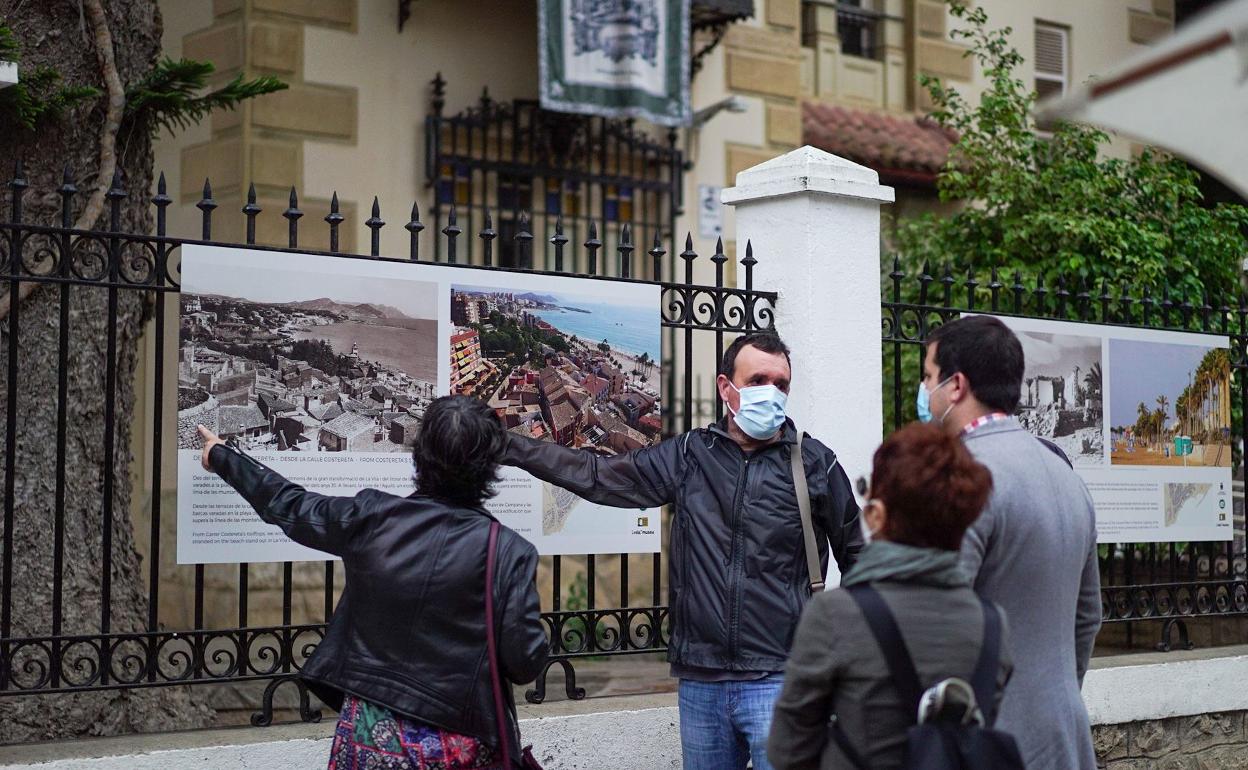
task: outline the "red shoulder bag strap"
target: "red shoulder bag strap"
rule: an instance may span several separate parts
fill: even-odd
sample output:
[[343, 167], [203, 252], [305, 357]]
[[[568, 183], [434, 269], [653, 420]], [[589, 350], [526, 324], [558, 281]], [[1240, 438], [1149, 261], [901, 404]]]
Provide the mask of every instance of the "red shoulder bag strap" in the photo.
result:
[[485, 613], [487, 646], [497, 728], [504, 768], [511, 769], [509, 730], [505, 715], [505, 710], [497, 651], [494, 616], [494, 578], [498, 539], [500, 528], [499, 522], [491, 521], [487, 550], [485, 582]]

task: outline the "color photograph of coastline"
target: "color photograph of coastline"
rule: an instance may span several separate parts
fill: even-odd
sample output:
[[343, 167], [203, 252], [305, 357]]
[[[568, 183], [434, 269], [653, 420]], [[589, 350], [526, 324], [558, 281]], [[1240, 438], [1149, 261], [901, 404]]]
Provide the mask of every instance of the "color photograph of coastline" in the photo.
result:
[[438, 286], [433, 282], [286, 270], [249, 269], [245, 274], [230, 270], [196, 270], [182, 289], [178, 369], [179, 447], [196, 448], [195, 424], [202, 423], [246, 450], [308, 452], [407, 452], [417, 435], [425, 408], [436, 394], [438, 325], [436, 317]]
[[[659, 366], [660, 342], [658, 309], [651, 304], [631, 305], [588, 296], [550, 291], [516, 291], [499, 287], [458, 285], [451, 286], [450, 391], [486, 400], [511, 432], [546, 441], [613, 455], [657, 443], [662, 433]], [[577, 499], [544, 490], [543, 534], [559, 533]]]
[[1230, 422], [1231, 411], [1230, 352], [1227, 348], [1114, 339], [1109, 342], [1110, 393], [1112, 450], [1112, 465], [1143, 466], [1231, 467]]

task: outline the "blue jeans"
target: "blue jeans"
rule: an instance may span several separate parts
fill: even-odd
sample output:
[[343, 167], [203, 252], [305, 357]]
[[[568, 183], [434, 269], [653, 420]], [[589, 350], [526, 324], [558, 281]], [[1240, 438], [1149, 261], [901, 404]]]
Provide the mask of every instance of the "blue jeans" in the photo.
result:
[[772, 770], [766, 751], [774, 704], [783, 687], [783, 674], [773, 674], [763, 679], [751, 681], [704, 682], [682, 679], [679, 684], [679, 716], [684, 770], [743, 770], [751, 759], [754, 770]]

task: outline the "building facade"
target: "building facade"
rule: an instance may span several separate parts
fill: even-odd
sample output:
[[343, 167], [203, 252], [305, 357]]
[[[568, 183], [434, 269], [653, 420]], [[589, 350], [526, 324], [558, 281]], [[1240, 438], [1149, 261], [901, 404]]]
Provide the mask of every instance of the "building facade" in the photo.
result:
[[[899, 191], [894, 214], [905, 215], [935, 208], [934, 177], [953, 139], [921, 120], [928, 103], [914, 82], [919, 73], [939, 75], [974, 96], [986, 85], [951, 33], [951, 18], [937, 0], [694, 1], [693, 125], [673, 131], [637, 122], [635, 143], [616, 160], [666, 152], [680, 154], [672, 195], [651, 200], [625, 185], [604, 182], [591, 194], [552, 185], [543, 174], [494, 172], [486, 181], [429, 158], [431, 118], [442, 117], [437, 138], [445, 150], [467, 140], [450, 121], [483, 109], [526, 109], [538, 95], [537, 10], [533, 0], [422, 0], [411, 3], [351, 0], [161, 0], [164, 55], [212, 61], [217, 85], [237, 76], [276, 75], [291, 87], [251, 101], [156, 143], [156, 161], [177, 204], [168, 208], [170, 234], [198, 238], [200, 212], [194, 208], [210, 178], [215, 202], [214, 239], [242, 242], [244, 218], [238, 215], [252, 186], [263, 213], [255, 220], [258, 244], [286, 246], [291, 187], [303, 214], [299, 245], [313, 250], [330, 247], [324, 219], [335, 195], [343, 216], [338, 245], [343, 252], [368, 250], [373, 199], [386, 225], [378, 235], [381, 255], [407, 256], [409, 235], [403, 228], [415, 203], [427, 227], [425, 245], [450, 204], [459, 207], [465, 236], [484, 227], [483, 208], [490, 208], [498, 235], [495, 265], [518, 257], [502, 250], [521, 207], [577, 220], [592, 210], [604, 224], [602, 255], [614, 255], [619, 226], [628, 221], [646, 242], [658, 229], [668, 251], [664, 276], [652, 276], [646, 259], [640, 277], [675, 278], [686, 232], [699, 255], [709, 255], [723, 236], [725, 283], [738, 284], [733, 211], [718, 205], [719, 192], [743, 170], [807, 143], [871, 167]], [[995, 26], [1012, 26], [1012, 40], [1027, 59], [1025, 75], [1048, 94], [1078, 83], [1169, 31], [1174, 19], [1172, 0], [978, 0]], [[374, 442], [378, 428], [363, 425], [359, 403], [344, 413], [337, 395], [304, 394], [311, 424], [302, 432], [327, 449]], [[149, 458], [155, 420], [176, 425], [176, 399], [164, 399], [165, 415], [155, 416], [150, 374], [155, 370], [155, 334], [150, 334], [139, 370], [132, 449], [137, 458]], [[174, 508], [175, 473], [153, 480], [150, 461], [135, 462], [135, 524], [143, 531], [152, 493], [167, 497], [166, 510]], [[595, 404], [625, 392], [626, 374], [606, 366], [581, 385]], [[714, 400], [714, 348], [691, 350], [696, 397]], [[455, 341], [452, 389], [471, 372], [480, 351], [475, 331]], [[553, 235], [554, 219], [533, 219], [533, 267], [552, 268], [545, 242]], [[543, 422], [517, 412], [515, 430], [549, 421], [564, 440], [589, 423], [569, 424], [544, 404]], [[225, 607], [236, 586], [231, 573], [208, 570], [209, 613], [217, 590]], [[627, 451], [645, 438], [633, 425], [607, 425], [615, 451]], [[162, 591], [161, 616], [174, 620], [190, 612], [178, 591]], [[490, 312], [488, 301], [454, 308], [461, 324], [478, 323]], [[372, 393], [362, 370], [335, 387], [362, 400]], [[304, 391], [319, 373], [285, 369], [283, 385]], [[683, 362], [682, 337], [664, 337], [664, 359]], [[710, 259], [695, 262], [695, 282], [716, 280]], [[517, 408], [537, 405], [537, 379], [530, 392], [517, 389]], [[529, 147], [534, 153], [558, 151], [558, 132], [551, 128], [548, 142]], [[178, 360], [177, 335], [165, 334], [165, 360]], [[597, 272], [617, 276], [620, 264], [603, 256]], [[482, 263], [480, 244], [459, 255], [461, 262]], [[407, 438], [407, 425], [392, 422], [386, 439]], [[176, 329], [177, 299], [169, 297], [163, 310]], [[176, 468], [173, 442], [167, 442], [162, 468]], [[218, 386], [217, 405], [234, 406], [231, 391]], [[298, 595], [295, 607], [318, 608], [317, 597]], [[191, 313], [188, 324], [230, 322]], [[666, 206], [672, 217], [647, 214], [648, 206]], [[641, 416], [635, 425], [654, 431], [653, 417]], [[766, 271], [768, 254], [758, 253], [759, 271]], [[589, 236], [584, 230], [569, 235], [574, 244]]]

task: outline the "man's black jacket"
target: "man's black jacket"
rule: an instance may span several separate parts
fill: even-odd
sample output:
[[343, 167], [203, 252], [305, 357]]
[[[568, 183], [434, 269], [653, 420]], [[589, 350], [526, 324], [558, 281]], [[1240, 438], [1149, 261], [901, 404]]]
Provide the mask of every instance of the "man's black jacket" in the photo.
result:
[[[350, 497], [332, 497], [311, 493], [245, 455], [222, 445], [210, 451], [210, 466], [254, 507], [264, 521], [278, 526], [295, 542], [342, 557], [346, 575], [344, 589], [325, 636], [301, 671], [311, 689], [329, 705], [339, 710], [346, 692], [401, 714], [458, 733], [476, 736], [497, 747], [498, 738], [488, 664], [484, 615], [484, 581], [490, 515], [483, 510], [453, 506], [418, 494], [404, 498], [369, 489]], [[549, 644], [543, 628], [535, 582], [537, 554], [535, 547], [504, 525], [500, 532], [494, 590], [499, 653], [504, 682], [526, 683], [534, 680], [546, 662]]]
[[[668, 595], [671, 617], [669, 659], [676, 666], [735, 672], [783, 671], [803, 604], [811, 596], [802, 531], [789, 455], [797, 434], [789, 421], [778, 440], [748, 455], [728, 434], [723, 424], [693, 431], [626, 454], [607, 457], [510, 434], [503, 461], [591, 501], [615, 507], [640, 508], [670, 504], [676, 507], [669, 550]], [[848, 480], [833, 451], [808, 436], [803, 441], [803, 457], [822, 565], [826, 570], [829, 540], [842, 573], [851, 566], [861, 545], [857, 507]]]

